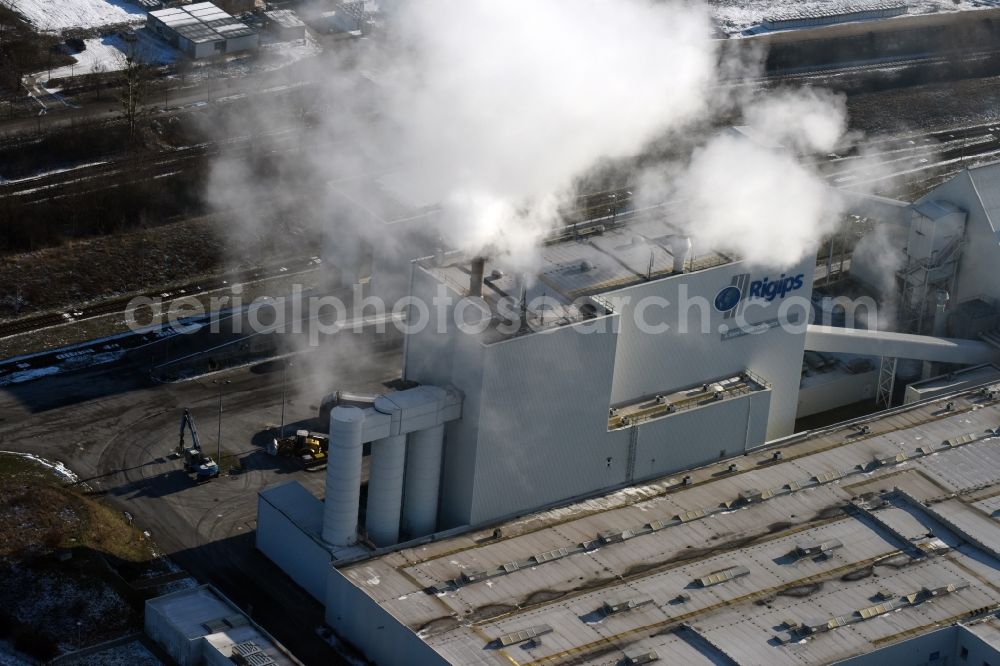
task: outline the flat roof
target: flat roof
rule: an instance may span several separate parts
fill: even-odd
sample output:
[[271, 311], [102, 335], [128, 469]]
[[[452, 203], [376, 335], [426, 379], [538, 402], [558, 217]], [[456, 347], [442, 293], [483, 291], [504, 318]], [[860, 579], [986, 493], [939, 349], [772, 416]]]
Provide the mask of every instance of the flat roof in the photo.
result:
[[262, 629], [251, 621], [237, 606], [211, 586], [203, 585], [195, 588], [182, 590], [147, 600], [145, 606], [154, 610], [168, 622], [176, 632], [191, 640], [202, 638], [225, 657], [229, 658], [237, 652], [255, 656], [249, 662], [260, 666], [277, 665], [300, 665], [299, 661]]
[[[507, 260], [487, 259], [482, 297], [494, 315], [499, 314], [501, 300], [519, 297], [523, 286], [527, 303], [544, 298], [545, 312], [528, 312], [532, 330], [559, 326], [610, 313], [610, 304], [599, 297], [609, 292], [679, 274], [674, 271], [675, 258], [670, 241], [683, 237], [683, 232], [664, 218], [662, 211], [654, 219], [639, 217], [613, 223], [607, 221], [560, 227], [539, 249], [539, 266], [528, 277], [511, 269]], [[417, 263], [438, 281], [461, 295], [469, 295], [471, 255], [452, 251], [442, 256], [422, 259]], [[691, 273], [731, 263], [735, 258], [717, 251], [699, 251], [695, 250], [685, 261], [683, 273]], [[511, 336], [500, 334], [486, 339], [503, 339]]]
[[269, 20], [278, 25], [285, 28], [292, 28], [305, 27], [304, 22], [296, 15], [294, 11], [287, 9], [279, 9], [277, 10], [271, 10], [264, 12], [264, 16]]
[[927, 391], [958, 390], [966, 386], [991, 382], [998, 382], [997, 390], [1000, 390], [1000, 367], [993, 364], [985, 364], [966, 368], [946, 374], [914, 382], [908, 385], [908, 389], [912, 389], [918, 393]]
[[203, 2], [179, 7], [153, 11], [149, 14], [164, 25], [193, 42], [201, 43], [223, 39], [232, 39], [256, 34], [253, 29], [210, 2]]
[[794, 664], [835, 662], [949, 624], [981, 616], [981, 609], [1000, 607], [1000, 591], [995, 584], [1000, 563], [988, 550], [1000, 545], [1000, 523], [989, 512], [1000, 504], [1000, 440], [992, 433], [1000, 424], [1000, 399], [972, 390], [786, 439], [751, 454], [674, 476], [339, 567], [340, 573], [447, 659], [461, 664], [614, 663], [635, 651], [654, 651], [663, 663], [718, 663], [732, 657], [741, 663]]

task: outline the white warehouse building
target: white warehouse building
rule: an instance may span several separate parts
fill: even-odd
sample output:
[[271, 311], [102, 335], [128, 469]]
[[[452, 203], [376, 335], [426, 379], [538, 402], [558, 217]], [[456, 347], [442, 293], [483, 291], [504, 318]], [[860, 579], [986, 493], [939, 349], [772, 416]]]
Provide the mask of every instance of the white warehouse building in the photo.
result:
[[148, 26], [166, 41], [192, 58], [197, 59], [255, 49], [259, 43], [259, 37], [256, 31], [227, 13], [208, 1], [149, 12]]

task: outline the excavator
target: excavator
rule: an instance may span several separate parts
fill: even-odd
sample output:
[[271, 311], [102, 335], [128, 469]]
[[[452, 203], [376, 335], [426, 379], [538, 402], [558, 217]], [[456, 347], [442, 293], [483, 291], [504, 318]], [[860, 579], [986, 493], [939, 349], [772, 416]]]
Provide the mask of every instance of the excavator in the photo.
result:
[[304, 430], [299, 430], [292, 436], [274, 438], [268, 447], [268, 451], [271, 455], [294, 458], [306, 469], [321, 467], [327, 463], [328, 437], [320, 434]]
[[[205, 481], [219, 477], [219, 467], [216, 461], [204, 454], [200, 442], [193, 418], [189, 410], [184, 408], [180, 425], [180, 436], [177, 453], [183, 456], [184, 462], [184, 470], [189, 473], [194, 473], [196, 481]], [[185, 429], [190, 431], [192, 445], [188, 447], [185, 443]]]

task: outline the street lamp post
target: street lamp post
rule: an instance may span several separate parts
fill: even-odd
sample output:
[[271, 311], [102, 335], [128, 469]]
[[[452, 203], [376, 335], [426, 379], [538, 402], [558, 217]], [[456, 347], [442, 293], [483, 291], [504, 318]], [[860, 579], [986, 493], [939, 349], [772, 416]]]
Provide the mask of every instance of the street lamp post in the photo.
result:
[[279, 437], [283, 439], [285, 431], [285, 407], [286, 395], [287, 373], [288, 368], [292, 365], [291, 360], [283, 362], [282, 384], [281, 407], [280, 433]]
[[212, 381], [219, 386], [219, 398], [218, 419], [217, 442], [217, 464], [219, 464], [221, 469], [221, 431], [223, 408], [223, 390], [224, 386], [232, 382], [229, 380], [216, 380]]

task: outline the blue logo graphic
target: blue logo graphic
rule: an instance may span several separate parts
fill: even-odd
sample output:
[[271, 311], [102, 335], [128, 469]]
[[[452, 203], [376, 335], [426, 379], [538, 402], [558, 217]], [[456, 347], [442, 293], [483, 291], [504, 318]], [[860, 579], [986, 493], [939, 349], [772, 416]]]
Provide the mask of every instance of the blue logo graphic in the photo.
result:
[[737, 286], [728, 286], [719, 291], [714, 302], [715, 308], [721, 312], [726, 312], [731, 310], [738, 305], [742, 297], [742, 292]]

